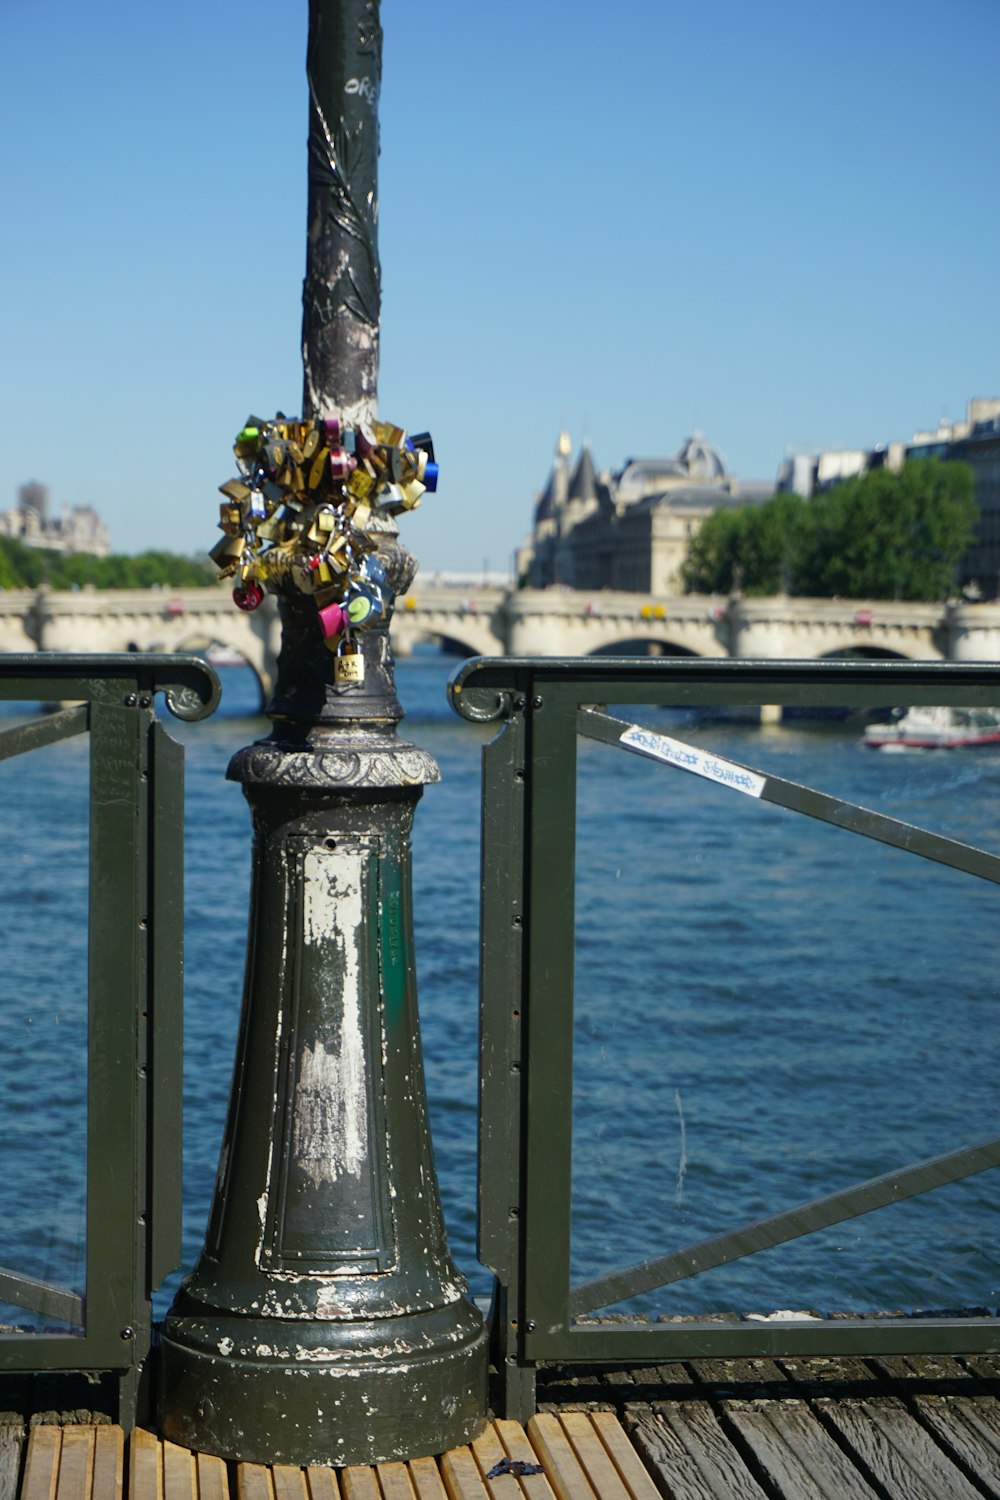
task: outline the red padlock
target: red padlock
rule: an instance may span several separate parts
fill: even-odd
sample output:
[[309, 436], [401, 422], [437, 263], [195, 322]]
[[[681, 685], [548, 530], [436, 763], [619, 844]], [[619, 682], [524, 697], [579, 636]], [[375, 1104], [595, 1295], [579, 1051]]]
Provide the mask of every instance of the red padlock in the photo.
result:
[[242, 610], [249, 612], [256, 610], [262, 602], [264, 597], [263, 589], [254, 580], [233, 589], [233, 599], [236, 605]]

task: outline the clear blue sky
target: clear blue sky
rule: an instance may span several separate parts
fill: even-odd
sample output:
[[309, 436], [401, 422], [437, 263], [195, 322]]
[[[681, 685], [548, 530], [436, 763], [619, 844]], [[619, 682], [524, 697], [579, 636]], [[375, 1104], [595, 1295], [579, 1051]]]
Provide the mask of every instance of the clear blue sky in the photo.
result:
[[[383, 267], [382, 414], [408, 428], [433, 431], [442, 465], [442, 490], [401, 526], [425, 568], [504, 567], [525, 531], [561, 425], [590, 440], [597, 465], [673, 450], [699, 425], [742, 476], [771, 477], [789, 446], [867, 446], [961, 414], [967, 396], [1000, 394], [1000, 195], [998, 191], [1000, 0], [838, 0], [837, 5], [736, 0], [509, 0], [493, 7], [448, 0], [384, 0], [380, 249]], [[233, 472], [231, 439], [247, 414], [300, 409], [299, 339], [306, 186], [305, 0], [172, 0], [168, 6], [109, 0], [0, 0], [0, 41], [5, 61], [0, 117], [5, 153], [0, 329], [5, 507], [28, 478], [49, 483], [53, 506], [94, 503], [110, 525], [115, 550], [207, 550], [216, 538], [217, 486]]]

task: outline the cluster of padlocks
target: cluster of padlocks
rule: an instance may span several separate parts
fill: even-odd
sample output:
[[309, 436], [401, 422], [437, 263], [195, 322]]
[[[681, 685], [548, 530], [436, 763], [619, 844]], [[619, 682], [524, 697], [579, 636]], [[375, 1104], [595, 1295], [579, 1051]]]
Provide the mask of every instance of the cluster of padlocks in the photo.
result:
[[249, 417], [233, 445], [241, 475], [221, 485], [220, 528], [224, 534], [209, 554], [224, 577], [235, 577], [234, 603], [248, 612], [260, 607], [266, 589], [285, 591], [290, 584], [315, 600], [323, 640], [336, 657], [337, 682], [362, 682], [365, 666], [352, 634], [380, 621], [391, 604], [384, 568], [376, 556], [378, 536], [367, 531], [374, 512], [394, 516], [417, 507], [424, 493], [436, 491], [438, 470], [429, 433], [408, 436], [402, 428], [380, 421], [346, 428], [336, 417], [299, 421], [279, 413], [272, 422]]

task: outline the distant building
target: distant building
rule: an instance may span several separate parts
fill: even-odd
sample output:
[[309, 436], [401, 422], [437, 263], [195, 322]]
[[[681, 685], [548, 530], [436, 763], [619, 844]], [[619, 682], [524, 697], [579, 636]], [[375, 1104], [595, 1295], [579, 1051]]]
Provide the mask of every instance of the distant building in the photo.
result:
[[917, 432], [907, 450], [908, 456], [936, 456], [969, 464], [974, 474], [974, 495], [980, 514], [976, 524], [973, 544], [959, 564], [959, 584], [969, 597], [991, 599], [1000, 598], [1000, 397], [970, 399], [965, 420], [954, 423], [941, 422], [935, 432]]
[[548, 480], [536, 499], [533, 533], [518, 551], [517, 570], [521, 585], [539, 588], [560, 586], [583, 590], [609, 589], [669, 596], [682, 592], [681, 570], [690, 540], [706, 517], [721, 507], [760, 502], [774, 495], [774, 482], [742, 481], [728, 473], [721, 457], [702, 434], [695, 432], [672, 457], [628, 459], [619, 471], [596, 471], [587, 441], [572, 465], [570, 437], [564, 432], [559, 435]]
[[95, 510], [91, 506], [64, 507], [59, 517], [49, 518], [48, 489], [34, 480], [19, 487], [17, 507], [0, 513], [0, 536], [16, 539], [26, 546], [68, 553], [84, 553], [102, 557], [110, 552], [110, 541], [107, 529]]
[[807, 498], [818, 492], [866, 472], [883, 467], [895, 471], [901, 468], [906, 456], [906, 445], [894, 442], [871, 450], [828, 450], [818, 454], [797, 453], [783, 461], [778, 472], [777, 489], [782, 492], [791, 492]]

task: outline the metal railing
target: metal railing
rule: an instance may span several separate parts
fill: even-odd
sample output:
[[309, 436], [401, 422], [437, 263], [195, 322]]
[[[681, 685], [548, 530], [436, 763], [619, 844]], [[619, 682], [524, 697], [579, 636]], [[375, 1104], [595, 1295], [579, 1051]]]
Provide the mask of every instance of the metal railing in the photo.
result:
[[[218, 705], [219, 685], [214, 673], [196, 658], [148, 655], [74, 656], [43, 654], [0, 656], [0, 700], [45, 705], [50, 712], [0, 730], [0, 760], [89, 733], [89, 799], [85, 1245], [84, 1288], [78, 1291], [0, 1268], [0, 1301], [52, 1320], [57, 1326], [0, 1333], [0, 1371], [107, 1371], [119, 1376], [119, 1418], [129, 1427], [134, 1419], [139, 1379], [151, 1343], [150, 1295], [180, 1260], [182, 1026], [183, 748], [171, 739], [153, 713], [154, 696], [161, 691], [172, 714], [187, 721], [205, 717]], [[43, 1098], [47, 1079], [39, 1076], [36, 1089]]]
[[496, 1278], [493, 1315], [494, 1358], [501, 1378], [496, 1404], [519, 1418], [533, 1409], [535, 1364], [544, 1361], [647, 1364], [693, 1357], [979, 1352], [1000, 1350], [1000, 1320], [988, 1317], [877, 1317], [742, 1322], [704, 1316], [665, 1323], [587, 1318], [594, 1311], [1000, 1165], [1000, 1135], [903, 1167], [676, 1251], [576, 1285], [571, 1284], [571, 1235], [574, 996], [574, 908], [578, 736], [619, 746], [807, 816], [998, 884], [1000, 856], [699, 750], [688, 727], [683, 740], [642, 729], [606, 710], [616, 704], [690, 707], [943, 705], [1000, 706], [1000, 665], [839, 660], [782, 663], [693, 659], [585, 660], [482, 659], [458, 668], [449, 689], [455, 711], [473, 722], [501, 721], [504, 729], [483, 751], [479, 1200], [479, 1254]]

